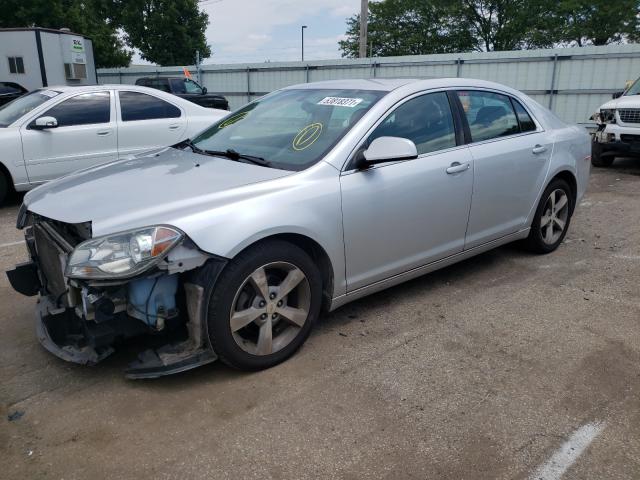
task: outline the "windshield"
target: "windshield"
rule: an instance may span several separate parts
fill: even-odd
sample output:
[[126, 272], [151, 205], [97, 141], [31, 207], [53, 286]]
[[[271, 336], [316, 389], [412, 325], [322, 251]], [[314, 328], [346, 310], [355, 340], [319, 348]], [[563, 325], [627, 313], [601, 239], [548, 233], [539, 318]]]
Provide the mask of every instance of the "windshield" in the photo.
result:
[[0, 107], [0, 127], [6, 127], [14, 122], [24, 115], [30, 112], [52, 98], [58, 95], [60, 92], [49, 90], [37, 90], [18, 98]]
[[224, 151], [231, 149], [242, 155], [249, 155], [263, 158], [276, 168], [298, 171], [306, 168], [319, 161], [386, 92], [363, 90], [313, 89], [284, 90], [264, 97], [249, 104], [219, 121], [192, 141], [197, 148], [207, 151]]
[[631, 85], [624, 94], [625, 96], [628, 95], [636, 95], [640, 94], [640, 78], [639, 78]]

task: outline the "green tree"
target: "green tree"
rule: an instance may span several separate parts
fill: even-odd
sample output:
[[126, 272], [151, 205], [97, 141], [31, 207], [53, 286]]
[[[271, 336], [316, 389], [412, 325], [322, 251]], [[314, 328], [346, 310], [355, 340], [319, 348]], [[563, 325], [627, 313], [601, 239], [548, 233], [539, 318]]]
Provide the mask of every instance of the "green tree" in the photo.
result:
[[[368, 39], [373, 56], [389, 56], [427, 54], [466, 51], [473, 49], [473, 39], [465, 25], [458, 23], [451, 15], [452, 11], [443, 0], [430, 1], [420, 0], [384, 0], [379, 2], [369, 2], [368, 31]], [[360, 15], [355, 15], [347, 19], [346, 39], [338, 42], [343, 57], [357, 57], [359, 50], [359, 29]]]
[[187, 65], [195, 63], [196, 51], [200, 51], [200, 58], [208, 58], [212, 52], [206, 43], [205, 32], [208, 22], [207, 14], [199, 11], [197, 0], [119, 0], [119, 4], [121, 11], [121, 22], [128, 45], [139, 50], [143, 59], [161, 65]]
[[109, 0], [30, 0], [26, 2], [22, 0], [4, 0], [0, 14], [0, 28], [25, 27], [61, 28], [68, 27], [72, 32], [81, 34], [91, 38], [97, 67], [114, 67], [127, 66], [130, 62], [132, 52], [128, 51], [118, 33], [119, 24], [116, 17], [113, 2]]
[[467, 27], [474, 38], [474, 46], [476, 50], [485, 51], [514, 50], [536, 48], [547, 48], [552, 46], [558, 41], [558, 20], [555, 14], [557, 6], [557, 0], [455, 0], [450, 3], [452, 14], [459, 22]]
[[566, 42], [575, 44], [579, 46], [588, 45], [603, 45], [623, 42], [629, 40], [638, 40], [640, 4], [639, 0], [560, 0], [557, 11], [558, 19], [561, 25], [561, 39]]

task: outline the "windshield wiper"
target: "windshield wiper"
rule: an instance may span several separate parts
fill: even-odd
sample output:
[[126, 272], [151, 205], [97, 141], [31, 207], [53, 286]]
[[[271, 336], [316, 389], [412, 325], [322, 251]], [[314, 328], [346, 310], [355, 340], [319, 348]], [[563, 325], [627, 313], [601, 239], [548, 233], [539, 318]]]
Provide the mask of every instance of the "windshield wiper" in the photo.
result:
[[180, 148], [187, 147], [191, 148], [194, 153], [198, 153], [202, 154], [205, 153], [202, 149], [198, 148], [191, 140], [192, 139], [186, 139], [176, 144], [171, 146], [171, 148]]
[[207, 150], [201, 149], [194, 144], [189, 138], [172, 146], [172, 148], [178, 148], [187, 147], [191, 148], [194, 153], [212, 156], [222, 156], [235, 161], [243, 161], [262, 166], [270, 167], [272, 164], [264, 158], [256, 156], [241, 154], [233, 149], [228, 149], [224, 151]]
[[238, 152], [233, 149], [228, 149], [224, 151], [202, 150], [197, 153], [203, 153], [208, 155], [217, 156], [222, 156], [230, 159], [236, 161], [243, 161], [251, 163], [262, 166], [271, 167], [272, 163], [261, 157], [243, 154]]

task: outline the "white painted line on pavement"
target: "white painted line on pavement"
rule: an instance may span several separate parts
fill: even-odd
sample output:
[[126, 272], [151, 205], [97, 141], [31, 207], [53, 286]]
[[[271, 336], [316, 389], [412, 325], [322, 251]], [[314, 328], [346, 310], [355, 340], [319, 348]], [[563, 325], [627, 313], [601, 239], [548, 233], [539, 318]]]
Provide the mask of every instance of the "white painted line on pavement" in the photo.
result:
[[2, 248], [19, 245], [24, 243], [24, 239], [20, 241], [12, 242], [8, 243], [0, 244], [0, 248]]
[[560, 480], [563, 475], [566, 471], [577, 459], [591, 443], [602, 431], [605, 427], [605, 423], [593, 422], [585, 425], [576, 430], [566, 442], [553, 454], [549, 460], [538, 468], [534, 474], [529, 477], [529, 480]]

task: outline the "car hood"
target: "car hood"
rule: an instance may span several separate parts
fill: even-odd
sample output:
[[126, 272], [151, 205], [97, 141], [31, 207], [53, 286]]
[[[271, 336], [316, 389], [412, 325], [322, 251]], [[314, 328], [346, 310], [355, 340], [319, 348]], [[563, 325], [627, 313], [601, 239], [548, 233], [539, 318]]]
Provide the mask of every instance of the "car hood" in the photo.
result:
[[628, 96], [623, 96], [616, 99], [611, 100], [602, 105], [601, 105], [600, 109], [609, 109], [632, 108], [640, 108], [640, 95], [630, 95]]
[[77, 172], [36, 188], [25, 196], [24, 203], [28, 210], [39, 215], [68, 223], [81, 223], [91, 221], [94, 236], [160, 223], [169, 223], [182, 216], [196, 213], [202, 209], [231, 203], [239, 197], [251, 196], [252, 192], [246, 186], [287, 176], [294, 172], [237, 162], [224, 158], [196, 154], [188, 150], [168, 148], [159, 151], [133, 157]]

